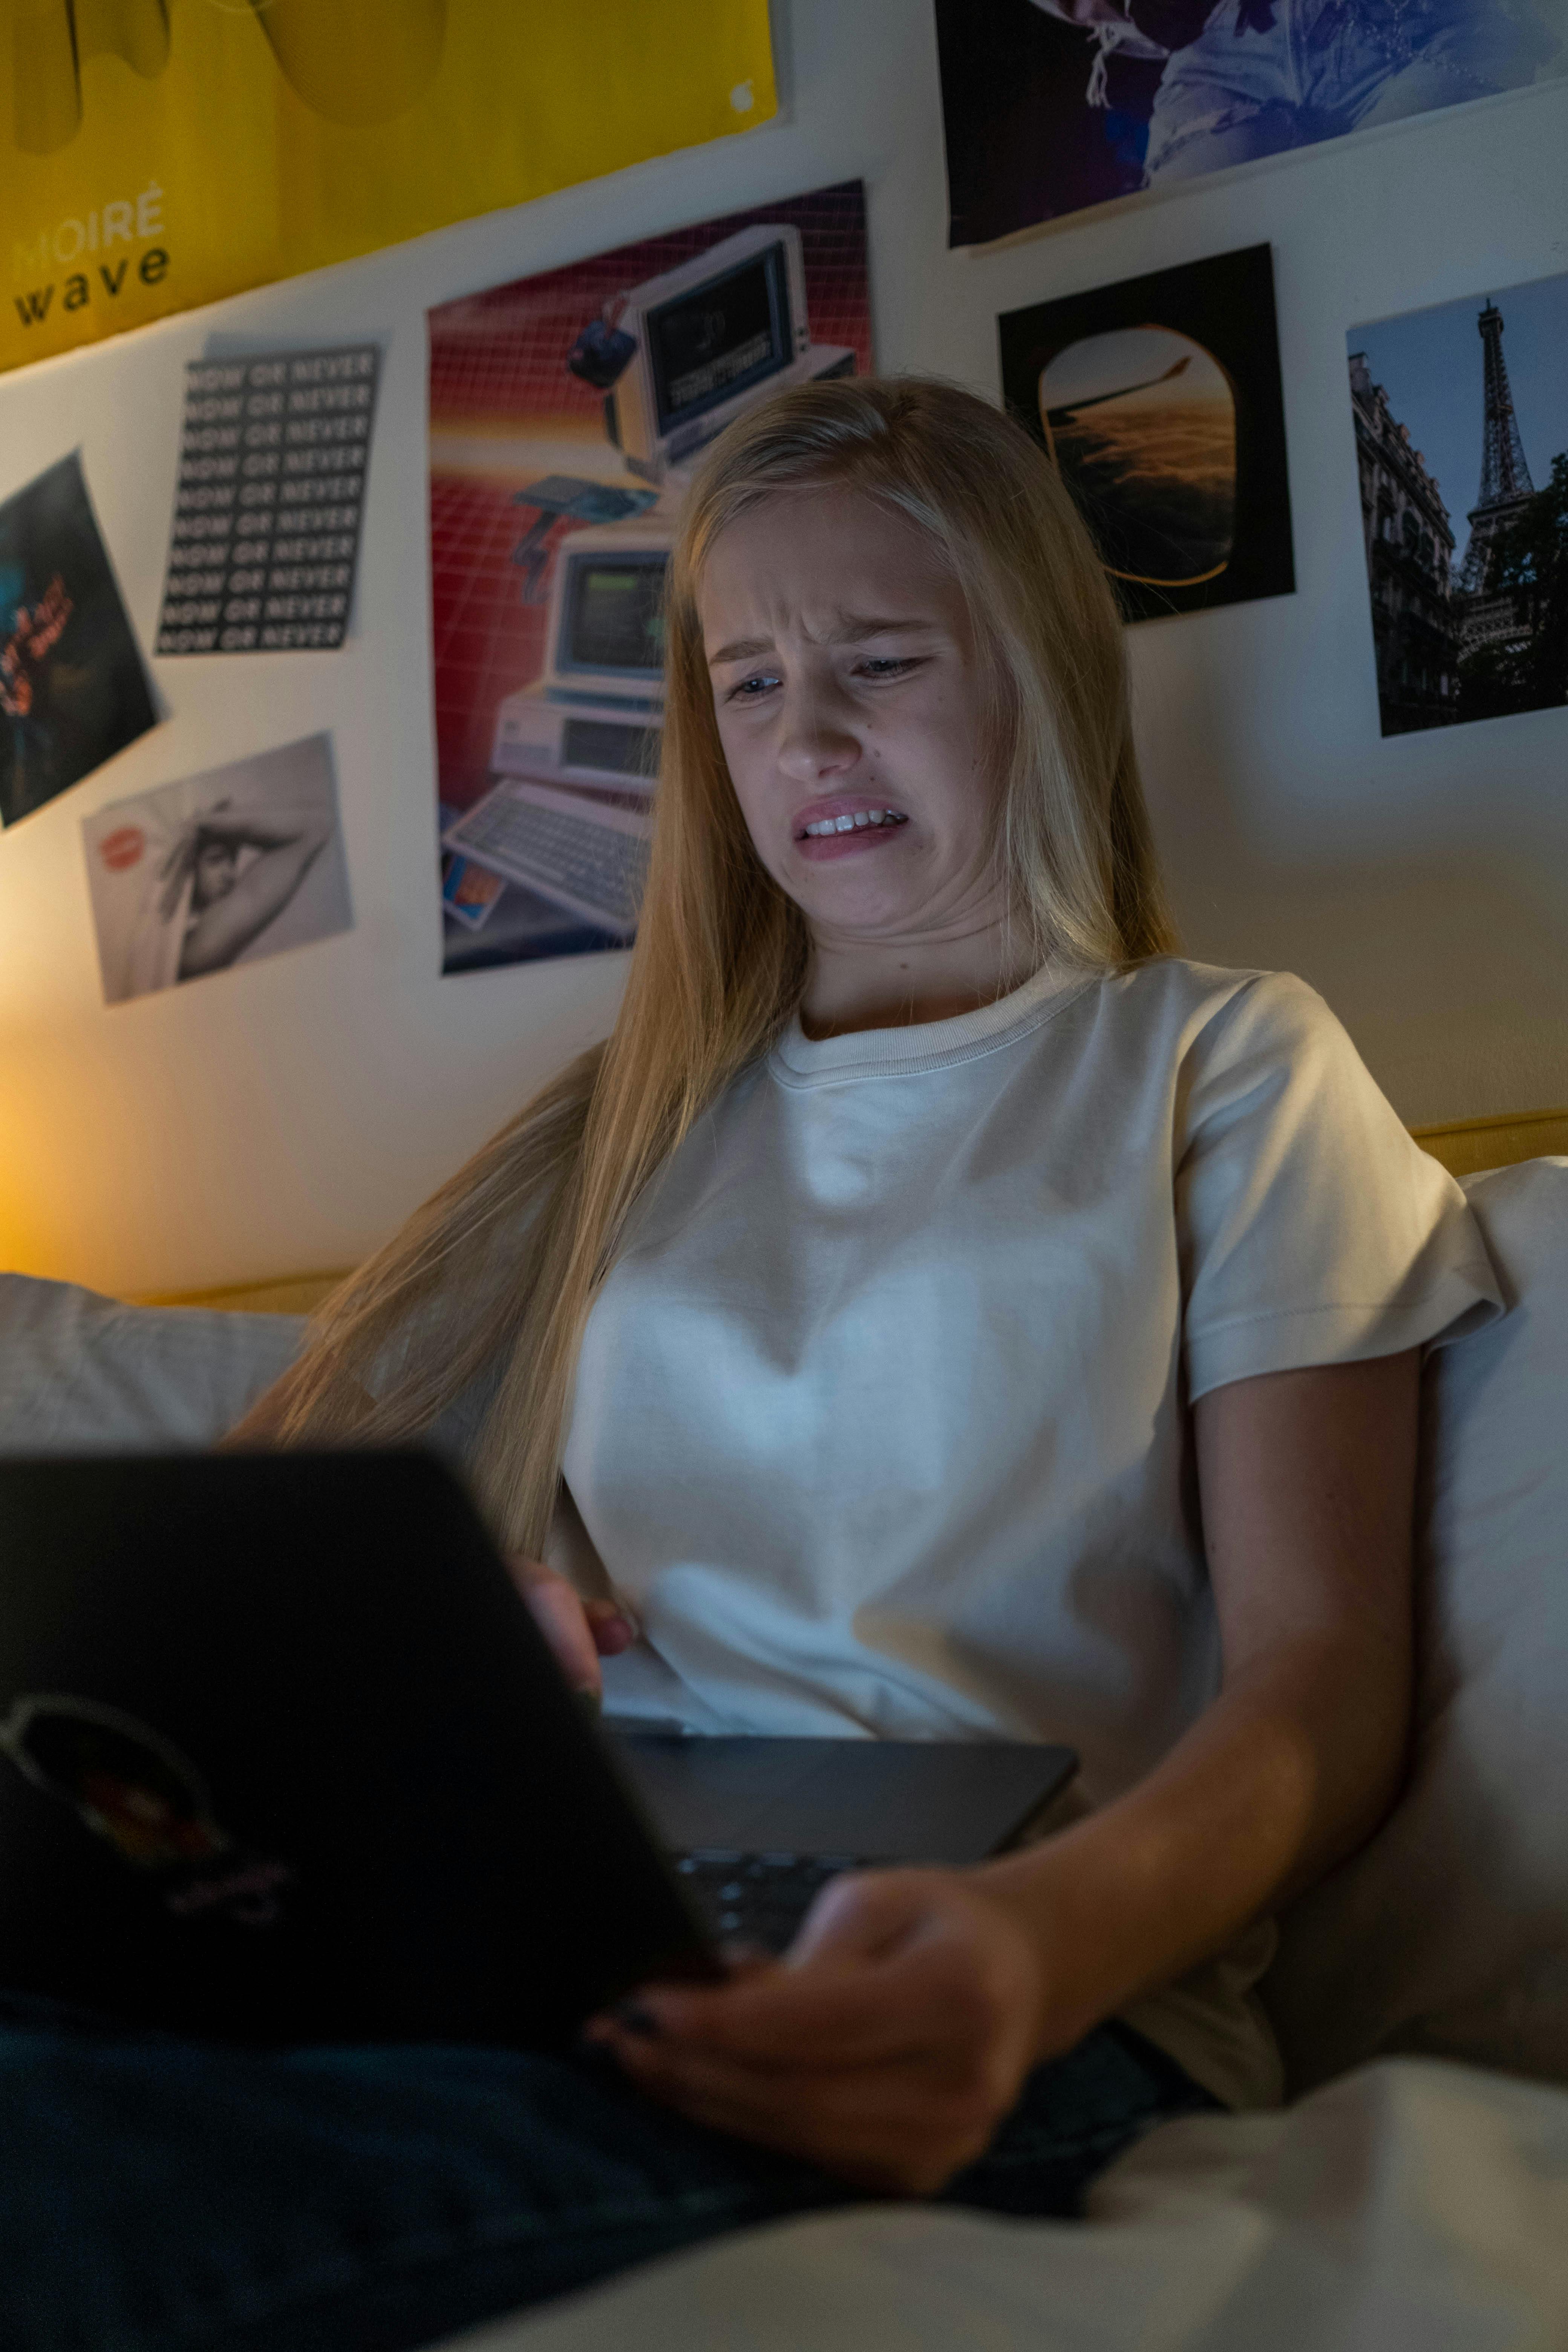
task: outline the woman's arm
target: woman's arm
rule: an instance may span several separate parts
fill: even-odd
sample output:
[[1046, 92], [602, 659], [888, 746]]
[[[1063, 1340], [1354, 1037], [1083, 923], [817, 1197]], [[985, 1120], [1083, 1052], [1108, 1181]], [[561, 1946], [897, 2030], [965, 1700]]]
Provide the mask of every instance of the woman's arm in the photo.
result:
[[1090, 2022], [1223, 1948], [1248, 1921], [1300, 1892], [1373, 1832], [1397, 1795], [1406, 1759], [1412, 1683], [1412, 1563], [1418, 1351], [1390, 1359], [1256, 1378], [1211, 1391], [1194, 1410], [1205, 1547], [1221, 1629], [1222, 1693], [1160, 1767], [1130, 1794], [1037, 1851], [992, 1865], [993, 1883], [1058, 1945], [1065, 1929], [1071, 1951], [1055, 1963], [1047, 2050], [1070, 2042], [1074, 2015]]
[[201, 820], [200, 831], [237, 845], [255, 845], [261, 853], [225, 895], [200, 914], [188, 930], [182, 949], [178, 976], [181, 981], [226, 968], [260, 934], [289, 901], [307, 871], [331, 836], [331, 819], [316, 811], [270, 816], [241, 812], [216, 812]]
[[259, 806], [235, 805], [225, 801], [216, 803], [192, 820], [192, 830], [235, 847], [254, 846], [263, 850], [290, 846], [306, 835], [330, 838], [331, 818], [316, 808], [283, 807], [269, 810]]
[[696, 2119], [804, 2155], [874, 2189], [928, 2193], [983, 2150], [1034, 2062], [1068, 2048], [1098, 2021], [1215, 1952], [1370, 1835], [1397, 1793], [1405, 1758], [1411, 1692], [1411, 1572], [1418, 1357], [1414, 1350], [1391, 1359], [1260, 1377], [1214, 1391], [1195, 1408], [1200, 1491], [1225, 1662], [1221, 1693], [1161, 1765], [1132, 1791], [1043, 1845], [967, 1872], [886, 1872], [837, 1880], [819, 1899], [788, 1961], [714, 1990], [651, 1988], [632, 2027], [611, 2018], [595, 2027], [641, 2084]]

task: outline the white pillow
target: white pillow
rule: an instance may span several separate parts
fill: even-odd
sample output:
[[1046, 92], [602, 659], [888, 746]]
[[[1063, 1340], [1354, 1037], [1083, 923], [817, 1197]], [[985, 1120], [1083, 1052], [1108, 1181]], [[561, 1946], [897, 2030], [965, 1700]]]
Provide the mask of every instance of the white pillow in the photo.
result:
[[0, 1274], [0, 1455], [207, 1447], [222, 1436], [293, 1360], [304, 1330], [303, 1318], [199, 1309], [132, 1307], [70, 1284]]
[[1377, 1837], [1288, 1915], [1279, 1958], [1261, 1990], [1280, 2033], [1292, 2089], [1309, 2087], [1380, 2051], [1422, 2052], [1568, 2082], [1568, 1159], [1539, 1160], [1472, 1178], [1466, 1188], [1499, 1272], [1510, 1312], [1489, 1327], [1432, 1352], [1424, 1379], [1421, 1520], [1421, 1657], [1414, 1772], [1404, 1798]]

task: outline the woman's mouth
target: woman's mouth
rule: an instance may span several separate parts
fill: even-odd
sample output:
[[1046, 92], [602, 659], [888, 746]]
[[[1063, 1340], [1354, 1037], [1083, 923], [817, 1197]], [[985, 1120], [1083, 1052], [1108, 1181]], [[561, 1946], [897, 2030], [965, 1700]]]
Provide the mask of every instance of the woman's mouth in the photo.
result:
[[826, 809], [795, 824], [795, 846], [815, 862], [887, 843], [909, 822], [906, 814], [887, 803], [863, 803], [854, 806]]

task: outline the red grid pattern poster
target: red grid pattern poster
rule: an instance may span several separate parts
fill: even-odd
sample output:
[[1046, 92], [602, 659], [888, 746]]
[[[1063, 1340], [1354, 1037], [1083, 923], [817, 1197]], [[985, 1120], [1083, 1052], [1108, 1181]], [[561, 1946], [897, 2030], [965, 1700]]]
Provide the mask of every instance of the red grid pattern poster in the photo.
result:
[[868, 371], [871, 364], [863, 188], [857, 181], [673, 232], [447, 303], [429, 313], [432, 623], [447, 971], [620, 947], [630, 938], [648, 832], [660, 711], [658, 591], [673, 522], [694, 467], [724, 423], [787, 383]]

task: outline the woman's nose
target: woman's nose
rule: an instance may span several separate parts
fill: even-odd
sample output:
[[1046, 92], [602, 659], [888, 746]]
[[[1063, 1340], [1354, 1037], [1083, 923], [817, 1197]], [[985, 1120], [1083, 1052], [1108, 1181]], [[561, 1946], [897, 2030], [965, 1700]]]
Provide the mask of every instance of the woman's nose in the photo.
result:
[[857, 736], [834, 709], [831, 698], [817, 692], [786, 703], [777, 754], [782, 769], [795, 779], [805, 782], [844, 773], [857, 765], [862, 750]]

